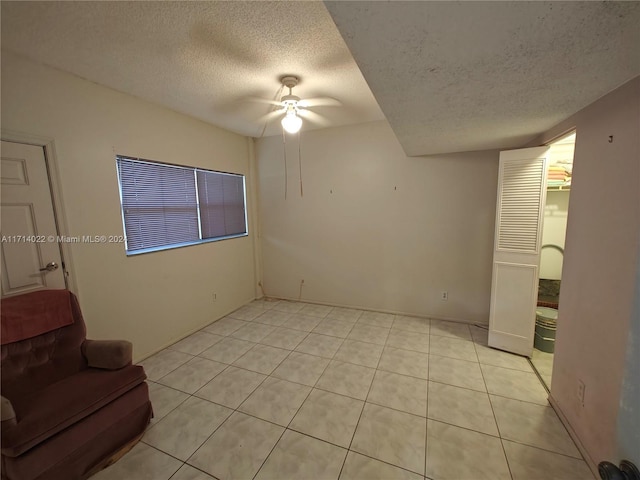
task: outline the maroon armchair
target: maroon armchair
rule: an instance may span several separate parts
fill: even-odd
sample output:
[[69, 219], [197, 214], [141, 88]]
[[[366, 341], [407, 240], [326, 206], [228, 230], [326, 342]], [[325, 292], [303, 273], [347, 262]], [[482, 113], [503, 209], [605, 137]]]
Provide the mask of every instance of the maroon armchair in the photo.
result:
[[129, 448], [140, 438], [153, 415], [143, 368], [131, 364], [131, 343], [123, 341], [87, 341], [85, 325], [76, 296], [66, 290], [44, 290], [1, 300], [1, 479], [6, 480], [68, 480], [85, 479], [107, 464], [125, 448]]

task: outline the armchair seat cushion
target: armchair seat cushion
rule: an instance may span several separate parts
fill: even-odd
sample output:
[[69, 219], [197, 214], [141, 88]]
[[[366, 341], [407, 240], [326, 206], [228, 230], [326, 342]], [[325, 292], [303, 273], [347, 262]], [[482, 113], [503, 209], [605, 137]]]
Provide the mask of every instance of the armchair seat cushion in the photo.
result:
[[16, 425], [2, 430], [2, 454], [11, 457], [15, 457], [86, 417], [108, 404], [144, 381], [146, 377], [142, 366], [130, 365], [121, 369], [109, 371], [92, 368], [88, 368], [44, 388], [32, 394], [10, 399], [16, 411], [17, 421]]

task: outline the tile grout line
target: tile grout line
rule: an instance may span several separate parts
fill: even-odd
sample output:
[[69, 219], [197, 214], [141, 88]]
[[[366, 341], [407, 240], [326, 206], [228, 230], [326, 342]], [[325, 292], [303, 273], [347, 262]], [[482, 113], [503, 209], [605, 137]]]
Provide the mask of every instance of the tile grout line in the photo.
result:
[[[331, 363], [332, 359], [331, 358], [324, 368], [322, 372], [318, 377], [314, 385], [310, 388], [309, 392], [298, 408], [295, 413], [291, 418], [287, 425], [278, 439], [274, 444], [268, 455], [267, 455], [258, 469], [252, 478], [254, 479], [258, 475], [260, 471], [264, 466], [271, 455], [280, 441], [284, 435], [288, 430], [301, 434], [303, 433], [294, 430], [289, 428], [289, 427], [299, 412], [302, 407], [309, 397], [313, 391], [317, 383], [322, 376], [325, 372]], [[250, 394], [245, 401], [251, 396]], [[303, 339], [298, 345], [304, 341]], [[267, 378], [271, 377], [270, 374]], [[283, 379], [277, 379], [280, 380], [285, 380]], [[294, 381], [290, 383], [295, 383]], [[272, 377], [277, 378], [278, 377]], [[305, 352], [300, 352], [303, 353]], [[321, 358], [323, 357], [318, 357]], [[345, 457], [346, 459], [346, 454]]]
[[[499, 435], [500, 443], [510, 476], [512, 480], [515, 480], [514, 476], [512, 472], [511, 468], [502, 437], [502, 433], [501, 433], [499, 424], [496, 416], [494, 407], [490, 397], [489, 392], [484, 374], [484, 371], [480, 368], [481, 373], [485, 387], [487, 391], [487, 395], [497, 429]], [[474, 347], [476, 350], [477, 355], [477, 349], [474, 341]]]

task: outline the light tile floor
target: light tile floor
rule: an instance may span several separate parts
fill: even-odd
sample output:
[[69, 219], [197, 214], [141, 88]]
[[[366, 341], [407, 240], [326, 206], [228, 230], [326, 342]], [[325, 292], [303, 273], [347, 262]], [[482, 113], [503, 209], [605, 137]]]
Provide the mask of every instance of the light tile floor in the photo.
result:
[[594, 478], [546, 398], [547, 393], [525, 359], [486, 347], [487, 331], [470, 325], [294, 302], [259, 300], [251, 303], [142, 362], [146, 370], [155, 417], [143, 439], [117, 463], [97, 474], [95, 480], [270, 480], [418, 480], [422, 479], [445, 480], [582, 480]]

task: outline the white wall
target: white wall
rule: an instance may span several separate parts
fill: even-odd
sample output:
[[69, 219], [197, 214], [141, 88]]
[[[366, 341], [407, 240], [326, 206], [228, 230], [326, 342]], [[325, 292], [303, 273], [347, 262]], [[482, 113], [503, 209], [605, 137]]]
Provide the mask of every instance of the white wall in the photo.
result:
[[[249, 144], [247, 139], [166, 109], [53, 69], [29, 61], [2, 51], [2, 118], [3, 138], [9, 130], [53, 139], [55, 147], [69, 235], [123, 235], [115, 160], [116, 153], [248, 175], [250, 166]], [[126, 257], [123, 244], [75, 244], [71, 246], [72, 268], [89, 335], [93, 338], [123, 338], [133, 341], [135, 358], [140, 359], [254, 298], [254, 265], [253, 234], [247, 237], [130, 257]], [[217, 303], [212, 301], [212, 291], [217, 292]], [[247, 177], [250, 194], [251, 179]]]
[[564, 249], [570, 193], [569, 191], [550, 191], [547, 192], [544, 212], [543, 225], [542, 244], [543, 248], [541, 252], [540, 265], [540, 278], [545, 279], [560, 280], [562, 271], [563, 261], [563, 253], [556, 248], [544, 247], [550, 244]]
[[[640, 76], [632, 81], [610, 93], [543, 135], [533, 144], [541, 144], [575, 126], [577, 132], [570, 205], [569, 210], [551, 394], [552, 401], [565, 417], [581, 443], [592, 466], [603, 460], [617, 461], [618, 452], [635, 452], [635, 462], [640, 463], [637, 445], [616, 445], [617, 441], [628, 441], [632, 436], [619, 434], [619, 414], [623, 416], [622, 423], [638, 425], [639, 407], [620, 409], [625, 371], [636, 371], [629, 362], [637, 361], [637, 351], [626, 352], [640, 342], [637, 325], [631, 323], [640, 321], [632, 312], [636, 298], [636, 277], [640, 240], [640, 96]], [[576, 393], [579, 379], [585, 383], [585, 406], [581, 405]], [[640, 380], [636, 377], [627, 381], [637, 384]]]
[[[497, 178], [498, 152], [493, 151], [407, 158], [386, 121], [359, 125], [311, 131], [302, 133], [302, 162], [304, 197], [300, 196], [297, 141], [291, 136], [287, 151], [288, 193], [286, 201], [282, 137], [264, 138], [257, 142], [256, 154], [259, 172], [260, 210], [264, 289], [268, 295], [298, 299], [320, 302], [464, 321], [488, 323]], [[450, 292], [446, 303], [439, 299], [442, 290]]]

